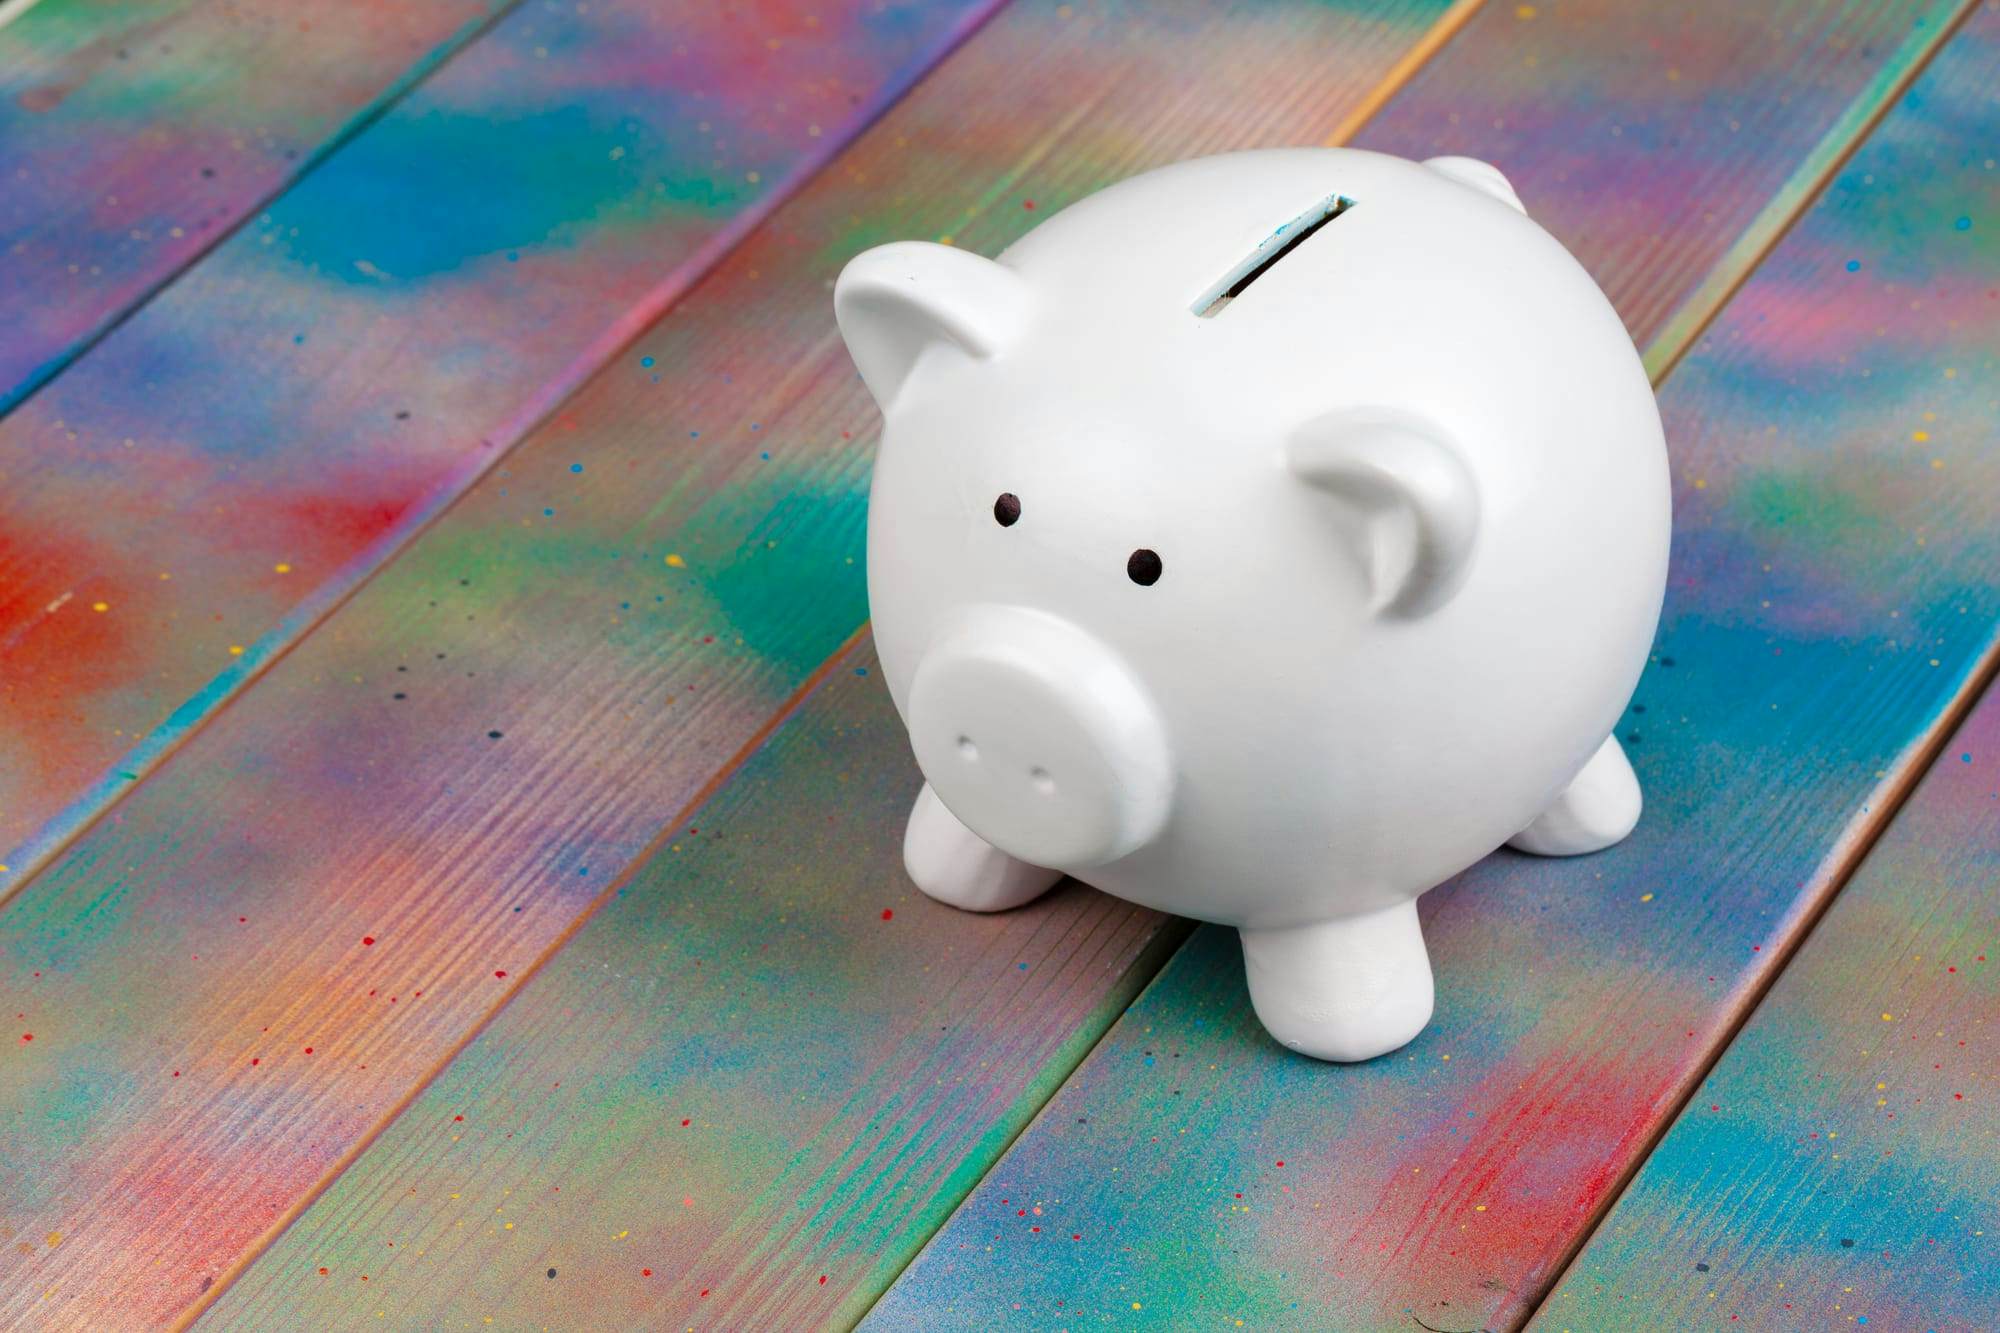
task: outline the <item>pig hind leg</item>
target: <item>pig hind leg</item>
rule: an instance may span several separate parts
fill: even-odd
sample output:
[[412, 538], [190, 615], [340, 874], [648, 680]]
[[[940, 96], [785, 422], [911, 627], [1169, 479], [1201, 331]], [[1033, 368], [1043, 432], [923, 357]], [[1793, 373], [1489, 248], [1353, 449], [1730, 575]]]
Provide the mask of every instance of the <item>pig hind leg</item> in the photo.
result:
[[1637, 779], [1615, 736], [1607, 739], [1556, 801], [1527, 828], [1510, 840], [1509, 845], [1521, 851], [1547, 856], [1568, 856], [1598, 851], [1620, 842], [1635, 828], [1643, 803]]
[[957, 819], [925, 783], [912, 810], [904, 839], [904, 862], [913, 881], [927, 896], [963, 910], [990, 912], [1018, 907], [1042, 895], [1062, 877], [1059, 871], [1032, 866], [991, 846]]
[[1275, 1039], [1287, 1047], [1324, 1060], [1347, 1062], [1366, 1060], [1402, 1047], [1420, 1033], [1431, 1017], [1434, 996], [1432, 973], [1413, 900], [1364, 915], [1286, 929], [1240, 931], [1249, 987], [1257, 1017]]

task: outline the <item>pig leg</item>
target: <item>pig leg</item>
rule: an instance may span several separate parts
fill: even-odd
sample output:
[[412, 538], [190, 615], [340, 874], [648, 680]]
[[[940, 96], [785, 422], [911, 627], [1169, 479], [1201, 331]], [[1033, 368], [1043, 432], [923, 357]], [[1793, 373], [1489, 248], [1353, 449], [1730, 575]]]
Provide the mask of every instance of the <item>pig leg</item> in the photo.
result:
[[1420, 1033], [1433, 1012], [1433, 979], [1413, 899], [1360, 916], [1292, 928], [1240, 931], [1253, 1007], [1264, 1026], [1282, 1045], [1323, 1060], [1350, 1062], [1370, 1059], [1402, 1047]]
[[904, 842], [904, 863], [914, 883], [928, 896], [960, 909], [984, 912], [1000, 911], [1023, 905], [1047, 891], [1062, 877], [1061, 872], [1030, 865], [991, 846], [954, 817], [926, 782], [918, 797], [907, 824]]
[[1599, 851], [1624, 839], [1636, 825], [1643, 802], [1636, 777], [1616, 738], [1608, 738], [1552, 805], [1508, 844], [1519, 850], [1543, 856], [1566, 856]]

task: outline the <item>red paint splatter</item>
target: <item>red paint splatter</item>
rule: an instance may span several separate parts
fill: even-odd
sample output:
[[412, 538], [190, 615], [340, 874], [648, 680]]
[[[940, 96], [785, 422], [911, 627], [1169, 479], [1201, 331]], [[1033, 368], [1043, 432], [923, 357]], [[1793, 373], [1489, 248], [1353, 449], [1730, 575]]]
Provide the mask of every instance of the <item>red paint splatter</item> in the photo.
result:
[[1285, 1162], [1281, 1159], [1276, 1161], [1276, 1166], [1279, 1168], [1283, 1168], [1285, 1166]]
[[495, 971], [494, 976], [501, 979], [506, 978], [508, 974], [506, 970], [503, 969]]
[[893, 919], [893, 909], [884, 908], [881, 913], [881, 920], [886, 921]]
[[818, 1283], [822, 1286], [826, 1285], [828, 1279], [826, 1275], [823, 1274], [818, 1277]]
[[314, 1048], [310, 1046], [303, 1047], [304, 1054], [310, 1055], [314, 1053]]
[[683, 1127], [689, 1126], [691, 1122], [690, 1118], [685, 1118], [680, 1122]]
[[1036, 206], [1035, 202], [1031, 199], [1023, 199], [1023, 208], [1030, 211], [1034, 210]]
[[34, 1037], [32, 1033], [24, 1032], [21, 1037], [21, 1041], [25, 1043], [34, 1041]]
[[323, 1266], [318, 1268], [318, 1273], [323, 1276], [328, 1274], [330, 1270], [326, 1267]]
[[254, 1066], [260, 1065], [260, 1058], [253, 1057], [250, 1063]]
[[642, 1277], [648, 1277], [652, 1276], [652, 1270], [649, 1268], [642, 1268]]
[[375, 938], [371, 936], [363, 936], [361, 942], [363, 946], [372, 946], [375, 942]]
[[462, 1114], [454, 1115], [454, 1122], [462, 1122], [464, 1118]]
[[702, 1289], [700, 1293], [700, 1297], [704, 1298], [710, 1294], [710, 1289]]

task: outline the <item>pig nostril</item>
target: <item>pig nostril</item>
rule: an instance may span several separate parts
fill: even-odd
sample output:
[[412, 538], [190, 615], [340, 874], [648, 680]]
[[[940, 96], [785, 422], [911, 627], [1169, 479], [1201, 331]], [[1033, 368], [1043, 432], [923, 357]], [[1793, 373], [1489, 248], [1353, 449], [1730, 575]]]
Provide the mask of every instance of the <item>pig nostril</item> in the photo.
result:
[[1031, 769], [1029, 775], [1036, 788], [1045, 795], [1054, 793], [1056, 784], [1051, 774], [1045, 769], [1038, 766]]
[[976, 762], [978, 758], [978, 749], [974, 741], [968, 736], [962, 735], [957, 738], [957, 747], [963, 759], [969, 762]]

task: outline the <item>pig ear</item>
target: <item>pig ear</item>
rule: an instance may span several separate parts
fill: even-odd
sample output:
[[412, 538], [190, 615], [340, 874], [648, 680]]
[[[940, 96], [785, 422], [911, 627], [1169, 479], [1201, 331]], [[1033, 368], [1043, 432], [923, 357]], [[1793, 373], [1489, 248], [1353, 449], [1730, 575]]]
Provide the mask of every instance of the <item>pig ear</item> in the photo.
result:
[[1525, 215], [1526, 210], [1510, 183], [1497, 168], [1483, 161], [1463, 156], [1441, 156], [1426, 160], [1423, 165], [1461, 184], [1468, 186], [1501, 202]]
[[1474, 480], [1452, 443], [1432, 424], [1405, 414], [1382, 412], [1345, 412], [1313, 420], [1293, 436], [1286, 455], [1292, 472], [1308, 484], [1343, 498], [1359, 511], [1358, 545], [1373, 591], [1373, 609], [1382, 613], [1416, 617], [1445, 603], [1456, 589], [1469, 562], [1479, 525], [1480, 504]]
[[1025, 322], [1028, 300], [1026, 285], [1016, 272], [993, 261], [962, 250], [927, 242], [897, 242], [868, 250], [847, 263], [835, 285], [835, 316], [851, 355], [871, 393], [885, 412], [895, 399], [923, 351], [943, 343], [975, 358], [991, 358], [1011, 341]]

